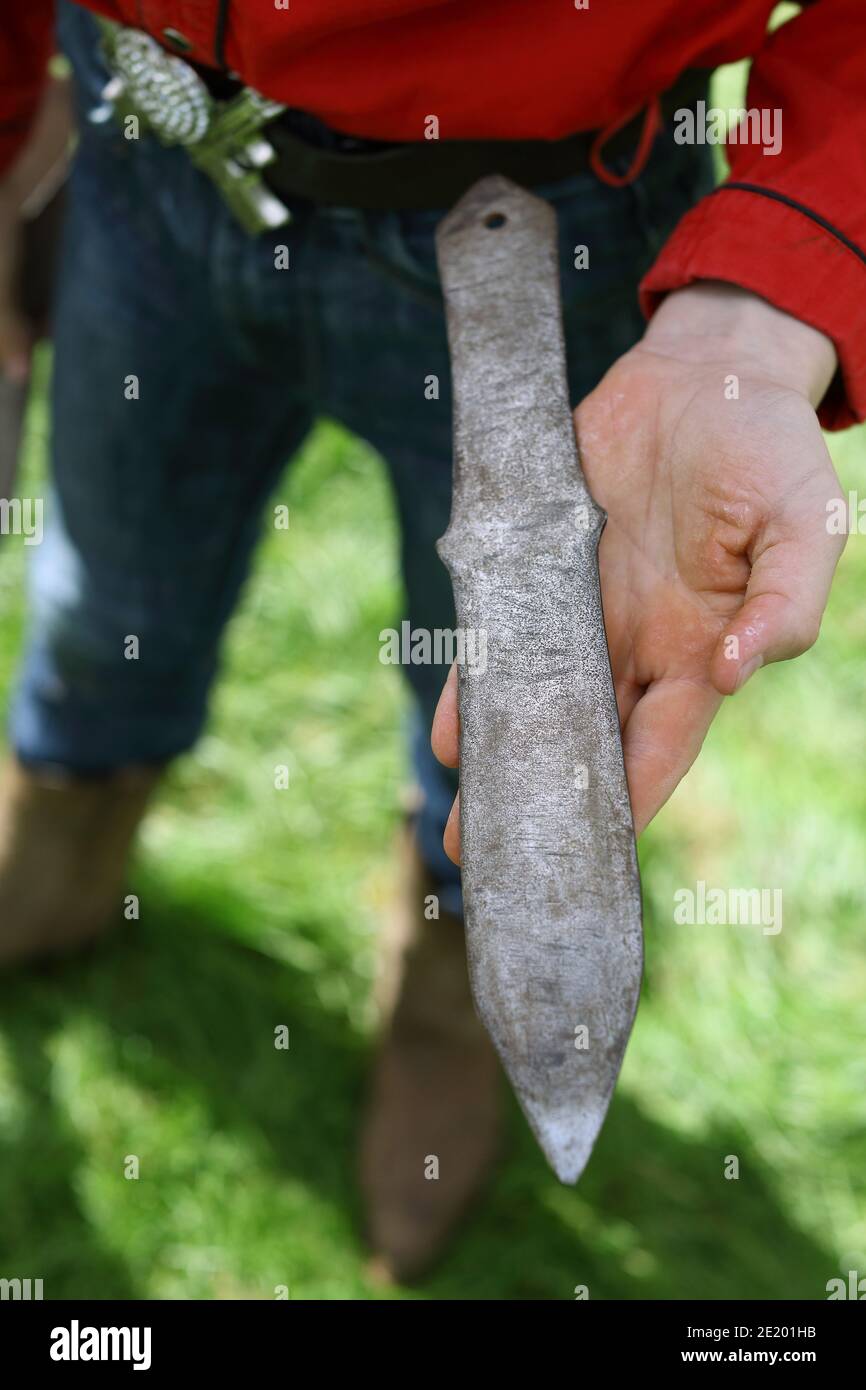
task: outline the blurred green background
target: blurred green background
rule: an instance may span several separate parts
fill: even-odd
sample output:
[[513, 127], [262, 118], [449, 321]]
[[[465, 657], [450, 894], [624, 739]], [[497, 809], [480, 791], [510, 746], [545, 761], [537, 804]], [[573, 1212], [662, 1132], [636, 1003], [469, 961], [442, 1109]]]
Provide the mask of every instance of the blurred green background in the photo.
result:
[[[399, 729], [405, 701], [397, 672], [378, 663], [376, 634], [399, 614], [395, 524], [382, 466], [373, 454], [334, 427], [321, 427], [276, 496], [291, 507], [291, 529], [268, 537], [231, 639], [210, 731], [196, 752], [179, 764], [147, 825], [135, 883], [142, 920], [98, 955], [47, 974], [17, 973], [0, 981], [0, 1274], [44, 1278], [47, 1297], [269, 1298], [282, 1283], [298, 1298], [382, 1297], [365, 1279], [352, 1153], [372, 1043], [369, 997], [376, 927], [392, 895], [391, 852], [406, 771]], [[696, 768], [642, 840], [648, 974], [638, 1020], [610, 1117], [578, 1189], [558, 1186], [512, 1104], [510, 1151], [487, 1195], [442, 1267], [418, 1289], [384, 1296], [483, 1298], [570, 1298], [575, 1284], [588, 1283], [591, 1297], [822, 1297], [827, 1279], [852, 1266], [866, 1274], [866, 1065], [864, 1061], [866, 750], [866, 537], [851, 537], [818, 646], [796, 663], [768, 669], [723, 708]], [[784, 889], [784, 929], [774, 937], [753, 928], [674, 926], [673, 892], [700, 879], [717, 886], [766, 885]], [[12, 539], [0, 559], [2, 669], [7, 682], [19, 641], [23, 547]], [[832, 443], [846, 487], [863, 481], [866, 438], [861, 428]], [[31, 417], [30, 470], [42, 467], [45, 420], [41, 407]], [[272, 790], [275, 764], [291, 767], [291, 791]], [[125, 1155], [139, 1155], [141, 1179], [123, 1178]], [[290, 1051], [274, 1050], [273, 1029], [290, 1027]], [[726, 1155], [740, 1156], [740, 1180], [723, 1178]]]
[[[696, 767], [641, 842], [648, 968], [641, 1008], [609, 1119], [584, 1178], [575, 1190], [556, 1183], [511, 1101], [509, 1151], [460, 1239], [434, 1275], [413, 1289], [381, 1289], [367, 1280], [354, 1171], [354, 1142], [374, 1038], [370, 994], [377, 927], [393, 896], [392, 849], [407, 772], [400, 729], [406, 701], [397, 672], [379, 664], [377, 634], [401, 615], [395, 519], [381, 462], [354, 438], [323, 424], [274, 497], [290, 505], [291, 530], [269, 533], [231, 636], [209, 731], [195, 753], [178, 763], [146, 826], [133, 887], [141, 897], [141, 920], [100, 952], [69, 966], [0, 979], [0, 1276], [43, 1278], [46, 1297], [268, 1299], [284, 1284], [294, 1298], [572, 1298], [575, 1285], [588, 1284], [591, 1298], [824, 1298], [827, 1280], [854, 1267], [866, 1275], [866, 950], [866, 536], [850, 538], [818, 645], [798, 662], [766, 670], [722, 709]], [[703, 878], [711, 886], [781, 886], [785, 928], [775, 937], [753, 928], [674, 926], [674, 892]], [[21, 638], [24, 547], [11, 538], [0, 553], [0, 668], [5, 696]], [[866, 485], [866, 434], [859, 428], [830, 442], [845, 488]], [[43, 394], [30, 410], [25, 493], [41, 489], [47, 428]], [[289, 764], [291, 791], [273, 791], [273, 766]], [[276, 1025], [290, 1028], [290, 1051], [274, 1050]], [[123, 1178], [127, 1154], [140, 1157], [140, 1180]], [[725, 1180], [726, 1156], [739, 1156], [740, 1179]]]

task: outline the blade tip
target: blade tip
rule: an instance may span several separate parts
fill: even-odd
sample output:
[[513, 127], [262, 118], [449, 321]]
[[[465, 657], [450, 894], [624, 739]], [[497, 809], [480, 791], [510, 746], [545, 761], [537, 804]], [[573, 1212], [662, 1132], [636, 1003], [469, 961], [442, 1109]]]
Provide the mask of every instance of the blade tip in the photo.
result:
[[558, 1181], [564, 1185], [575, 1186], [582, 1174], [586, 1165], [585, 1162], [575, 1163], [549, 1160]]
[[559, 1181], [566, 1185], [574, 1186], [582, 1175], [588, 1163], [601, 1127], [603, 1116], [587, 1123], [586, 1118], [576, 1123], [574, 1119], [567, 1126], [538, 1123], [537, 1117], [533, 1127], [546, 1158]]

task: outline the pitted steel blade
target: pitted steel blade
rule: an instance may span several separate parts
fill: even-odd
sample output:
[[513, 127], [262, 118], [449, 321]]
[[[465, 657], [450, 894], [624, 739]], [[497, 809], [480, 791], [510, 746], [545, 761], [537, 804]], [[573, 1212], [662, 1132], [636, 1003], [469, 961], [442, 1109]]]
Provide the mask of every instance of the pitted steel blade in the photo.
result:
[[575, 1183], [586, 1163], [608, 1107], [636, 1010], [642, 971], [641, 895], [632, 820], [602, 611], [597, 550], [606, 517], [589, 493], [579, 462], [566, 381], [555, 216], [552, 206], [498, 176], [476, 183], [438, 227], [437, 251], [445, 297], [454, 386], [455, 471], [451, 520], [438, 549], [452, 577], [459, 629], [474, 637], [475, 660], [459, 667], [462, 862], [469, 968], [475, 1003], [539, 1143], [560, 1180]]

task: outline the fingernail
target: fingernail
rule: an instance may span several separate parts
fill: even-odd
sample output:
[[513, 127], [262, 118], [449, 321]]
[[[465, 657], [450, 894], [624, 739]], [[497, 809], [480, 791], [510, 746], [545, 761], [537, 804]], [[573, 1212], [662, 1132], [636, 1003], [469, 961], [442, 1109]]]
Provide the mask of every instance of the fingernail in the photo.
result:
[[759, 655], [748, 662], [740, 669], [735, 687], [735, 691], [739, 691], [753, 674], [763, 665], [764, 659], [763, 655]]

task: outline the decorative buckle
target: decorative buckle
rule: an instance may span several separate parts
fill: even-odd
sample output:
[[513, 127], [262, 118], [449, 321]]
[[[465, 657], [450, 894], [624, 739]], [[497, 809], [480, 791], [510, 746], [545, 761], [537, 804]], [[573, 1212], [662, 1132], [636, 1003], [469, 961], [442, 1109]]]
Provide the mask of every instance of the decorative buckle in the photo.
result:
[[93, 113], [93, 119], [104, 121], [110, 115], [122, 123], [132, 115], [165, 146], [182, 145], [195, 165], [209, 176], [244, 229], [252, 235], [287, 224], [292, 214], [264, 183], [260, 172], [277, 159], [276, 151], [262, 133], [267, 124], [287, 108], [246, 87], [225, 103], [215, 100], [195, 70], [181, 58], [168, 53], [148, 34], [99, 18], [106, 58], [113, 74], [102, 94], [105, 105]]

